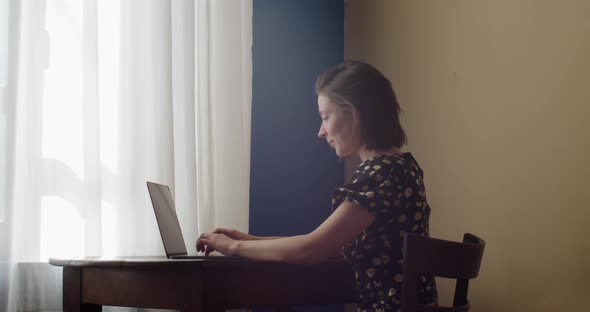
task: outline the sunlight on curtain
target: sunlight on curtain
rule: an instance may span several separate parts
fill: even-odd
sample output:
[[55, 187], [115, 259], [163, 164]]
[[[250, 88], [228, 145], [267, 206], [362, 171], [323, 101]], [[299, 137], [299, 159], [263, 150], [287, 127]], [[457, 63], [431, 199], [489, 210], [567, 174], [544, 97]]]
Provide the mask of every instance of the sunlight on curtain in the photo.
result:
[[118, 174], [117, 151], [117, 147], [119, 143], [117, 134], [119, 131], [119, 118], [117, 108], [119, 104], [119, 55], [121, 34], [120, 33], [120, 14], [119, 1], [115, 0], [105, 0], [97, 2], [97, 13], [98, 17], [97, 24], [97, 41], [98, 59], [100, 62], [100, 74], [98, 78], [99, 89], [98, 94], [101, 104], [99, 110], [99, 120], [104, 123], [108, 121], [108, 126], [100, 127], [100, 155], [101, 167], [115, 176]]
[[122, 227], [121, 226], [117, 217], [116, 213], [115, 208], [106, 201], [102, 200], [101, 203], [101, 211], [102, 229], [101, 227], [102, 238], [101, 236], [103, 242], [111, 242], [107, 244], [103, 243], [102, 250], [102, 256], [107, 257], [113, 257], [119, 255], [117, 252], [118, 248], [117, 242], [117, 238], [121, 237], [122, 233], [118, 230]]
[[[0, 165], [5, 161], [7, 183], [0, 182], [0, 195], [6, 194], [7, 209], [0, 230], [0, 311], [56, 311], [61, 310], [59, 270], [44, 263], [49, 258], [93, 256], [140, 256], [165, 255], [145, 183], [151, 181], [169, 185], [175, 197], [177, 213], [188, 250], [194, 251], [194, 241], [200, 231], [225, 226], [247, 231], [248, 215], [251, 78], [251, 1], [236, 1], [182, 0], [19, 0], [18, 5], [18, 24], [15, 43], [14, 70], [7, 76], [16, 78], [15, 83], [8, 86], [4, 106], [0, 111], [0, 136], [4, 135], [5, 148], [0, 156]], [[210, 23], [196, 35], [195, 27], [202, 19]], [[103, 311], [125, 311], [129, 309], [108, 307]], [[231, 195], [222, 190], [232, 188]]]
[[75, 176], [80, 182], [84, 180], [84, 113], [83, 63], [82, 26], [82, 1], [47, 0], [47, 6], [45, 27], [50, 36], [49, 54], [50, 60], [49, 65], [45, 71], [42, 105], [42, 127], [41, 134], [42, 149], [41, 158], [46, 159], [52, 159], [65, 165]]
[[74, 233], [85, 233], [85, 223], [78, 213], [77, 208], [67, 201], [57, 196], [43, 196], [41, 203], [41, 208], [40, 251], [40, 261], [46, 261], [51, 257], [73, 257], [85, 254], [85, 244], [84, 237], [79, 235], [71, 235]]
[[[103, 181], [111, 185], [115, 183], [114, 179], [120, 174], [118, 160], [119, 151], [118, 147], [120, 143], [119, 136], [121, 122], [118, 108], [120, 104], [119, 97], [121, 91], [119, 87], [120, 81], [119, 77], [120, 71], [121, 12], [119, 1], [114, 0], [97, 1], [96, 14], [96, 25], [97, 39], [96, 48], [99, 67], [97, 96], [100, 104], [98, 108], [98, 124], [100, 175]], [[123, 225], [116, 206], [116, 195], [105, 189], [100, 200], [101, 239], [102, 243], [102, 256], [109, 257], [120, 255], [123, 248], [119, 242], [120, 238], [124, 235]]]

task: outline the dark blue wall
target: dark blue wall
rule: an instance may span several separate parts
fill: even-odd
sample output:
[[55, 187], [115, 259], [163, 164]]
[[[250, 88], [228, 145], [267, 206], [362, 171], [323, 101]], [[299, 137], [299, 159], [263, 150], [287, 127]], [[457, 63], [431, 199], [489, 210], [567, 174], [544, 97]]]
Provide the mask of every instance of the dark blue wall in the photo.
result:
[[[314, 92], [314, 85], [317, 75], [328, 67], [343, 60], [343, 30], [344, 0], [253, 0], [253, 80], [250, 211], [250, 233], [257, 235], [290, 235], [308, 233], [317, 227], [330, 213], [331, 195], [335, 187], [343, 183], [343, 164], [325, 142], [316, 137], [321, 121], [317, 111], [317, 99]], [[339, 311], [342, 307], [323, 307], [321, 311]], [[319, 310], [307, 307], [306, 311]]]
[[314, 92], [314, 85], [317, 75], [329, 66], [343, 60], [343, 0], [254, 0], [253, 16], [253, 85], [250, 210], [250, 229], [252, 233], [264, 235], [286, 235], [306, 233], [312, 230], [328, 216], [332, 190], [343, 181], [343, 164], [325, 142], [316, 137], [321, 121], [317, 111], [317, 99]]

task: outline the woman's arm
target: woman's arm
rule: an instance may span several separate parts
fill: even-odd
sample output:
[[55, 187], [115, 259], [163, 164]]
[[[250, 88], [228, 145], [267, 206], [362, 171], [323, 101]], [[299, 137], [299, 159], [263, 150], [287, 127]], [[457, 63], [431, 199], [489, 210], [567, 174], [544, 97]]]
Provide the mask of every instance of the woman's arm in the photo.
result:
[[271, 239], [282, 238], [279, 236], [257, 236], [245, 233], [242, 232], [235, 229], [221, 228], [217, 228], [211, 233], [220, 234], [224, 234], [230, 238], [236, 240], [266, 240]]
[[203, 233], [197, 242], [197, 250], [205, 251], [205, 246], [209, 246], [226, 255], [237, 255], [256, 260], [278, 261], [296, 263], [317, 263], [328, 259], [338, 253], [340, 248], [355, 237], [374, 221], [375, 216], [367, 210], [351, 202], [345, 201], [318, 227], [310, 234], [265, 240], [234, 240], [224, 234]]
[[250, 235], [251, 237], [250, 241], [251, 240], [271, 240], [276, 239], [283, 238], [285, 237], [279, 236], [258, 236]]
[[[276, 236], [269, 237], [257, 236], [253, 235], [242, 232], [235, 229], [221, 228], [216, 228], [211, 234], [222, 234], [234, 240], [265, 240], [281, 238], [282, 237]], [[207, 245], [203, 250], [207, 255], [216, 250], [210, 245]], [[199, 250], [198, 246], [196, 250]]]

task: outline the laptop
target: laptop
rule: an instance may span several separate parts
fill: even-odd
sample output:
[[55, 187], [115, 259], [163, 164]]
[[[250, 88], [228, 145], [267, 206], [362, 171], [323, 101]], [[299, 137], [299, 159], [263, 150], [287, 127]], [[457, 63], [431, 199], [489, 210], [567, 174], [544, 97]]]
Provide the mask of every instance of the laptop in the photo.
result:
[[170, 190], [168, 186], [147, 181], [147, 186], [163, 243], [167, 258], [172, 259], [216, 259], [239, 260], [245, 260], [245, 257], [216, 255], [206, 255], [202, 254], [190, 255], [187, 252], [177, 215], [176, 215], [174, 202]]

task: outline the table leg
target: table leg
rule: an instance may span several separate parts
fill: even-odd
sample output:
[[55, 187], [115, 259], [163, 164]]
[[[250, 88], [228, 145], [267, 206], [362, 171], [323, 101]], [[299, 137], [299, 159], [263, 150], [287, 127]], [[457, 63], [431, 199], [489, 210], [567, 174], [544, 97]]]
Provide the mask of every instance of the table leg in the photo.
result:
[[63, 267], [63, 312], [81, 312], [81, 269], [74, 267]]
[[[81, 307], [81, 312], [102, 312], [102, 307], [101, 305], [91, 304], [82, 304]], [[65, 312], [65, 310], [63, 311]]]
[[74, 267], [63, 267], [63, 312], [102, 312], [102, 306], [94, 304], [81, 304], [81, 269]]

